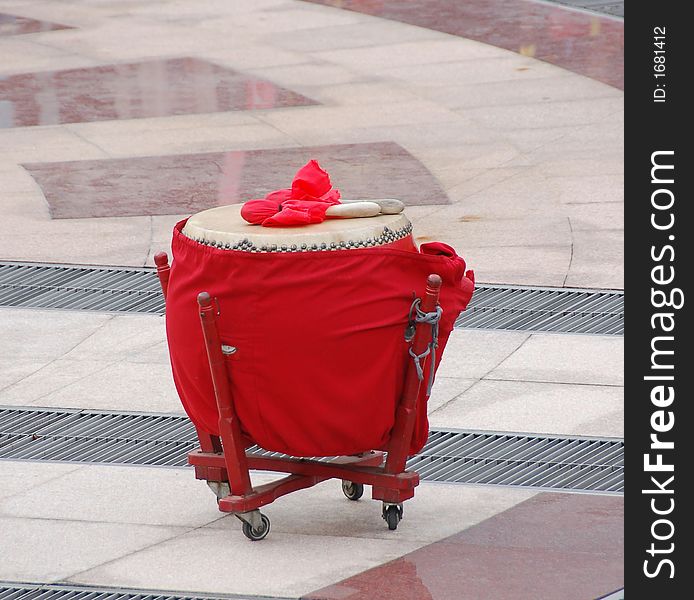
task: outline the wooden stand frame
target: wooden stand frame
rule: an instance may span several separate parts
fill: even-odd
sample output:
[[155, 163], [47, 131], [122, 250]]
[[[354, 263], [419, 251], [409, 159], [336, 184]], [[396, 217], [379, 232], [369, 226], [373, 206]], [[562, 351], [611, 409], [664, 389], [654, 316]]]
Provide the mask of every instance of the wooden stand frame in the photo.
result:
[[[327, 479], [334, 478], [343, 480], [343, 491], [348, 498], [356, 500], [361, 496], [364, 484], [372, 485], [372, 499], [383, 500], [383, 517], [393, 531], [403, 515], [402, 502], [414, 496], [414, 488], [419, 484], [419, 474], [404, 470], [415, 424], [417, 399], [422, 385], [413, 362], [407, 367], [403, 394], [396, 409], [394, 424], [387, 447], [387, 457], [384, 464], [384, 452], [372, 451], [353, 456], [338, 457], [328, 462], [288, 457], [267, 457], [247, 453], [231, 392], [226, 354], [230, 350], [223, 346], [219, 336], [216, 306], [207, 291], [198, 295], [199, 312], [219, 415], [219, 437], [196, 429], [201, 448], [188, 454], [188, 462], [195, 467], [196, 477], [205, 481], [217, 492], [219, 510], [233, 513], [243, 521], [243, 533], [252, 540], [263, 539], [269, 531], [269, 520], [258, 509], [291, 492], [310, 487]], [[421, 310], [426, 313], [436, 311], [442, 278], [434, 274], [427, 278], [425, 295], [421, 300]], [[249, 470], [258, 470], [288, 473], [288, 476], [268, 484], [252, 487]], [[417, 355], [423, 354], [431, 341], [431, 327], [418, 327], [412, 342], [412, 351]], [[154, 258], [163, 293], [166, 299], [170, 269], [166, 253], [158, 253]]]

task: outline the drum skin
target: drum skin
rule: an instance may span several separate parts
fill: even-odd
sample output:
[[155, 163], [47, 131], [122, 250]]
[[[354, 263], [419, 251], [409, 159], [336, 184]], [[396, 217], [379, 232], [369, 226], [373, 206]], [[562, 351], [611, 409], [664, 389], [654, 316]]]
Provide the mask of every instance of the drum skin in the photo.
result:
[[[423, 245], [420, 252], [388, 247], [309, 252], [271, 252], [257, 253], [221, 249], [195, 241], [181, 233], [186, 220], [175, 225], [172, 246], [173, 258], [169, 281], [166, 311], [167, 335], [175, 384], [187, 414], [199, 429], [218, 435], [218, 414], [198, 315], [197, 294], [205, 290], [214, 298], [219, 310], [218, 320], [222, 342], [238, 349], [227, 358], [233, 400], [246, 440], [269, 450], [297, 456], [347, 455], [382, 448], [387, 444], [407, 366], [411, 361], [404, 335], [412, 299], [423, 294], [427, 275], [437, 272], [443, 279], [440, 303], [443, 308], [437, 360], [441, 357], [455, 320], [473, 295], [474, 276], [451, 248], [442, 244]], [[411, 447], [412, 454], [422, 448], [428, 434], [424, 384], [417, 405], [417, 424]]]

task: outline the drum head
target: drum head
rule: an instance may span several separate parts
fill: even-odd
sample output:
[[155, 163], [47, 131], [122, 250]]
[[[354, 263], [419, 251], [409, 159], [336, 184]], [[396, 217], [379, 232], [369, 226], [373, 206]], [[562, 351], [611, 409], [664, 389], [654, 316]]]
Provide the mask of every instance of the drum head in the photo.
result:
[[382, 215], [367, 218], [327, 219], [324, 223], [287, 228], [275, 228], [249, 224], [240, 216], [241, 204], [236, 204], [209, 209], [196, 214], [189, 218], [182, 231], [185, 236], [201, 243], [223, 249], [250, 252], [296, 252], [342, 250], [391, 245], [402, 240], [411, 244], [412, 224], [403, 213], [392, 215]]

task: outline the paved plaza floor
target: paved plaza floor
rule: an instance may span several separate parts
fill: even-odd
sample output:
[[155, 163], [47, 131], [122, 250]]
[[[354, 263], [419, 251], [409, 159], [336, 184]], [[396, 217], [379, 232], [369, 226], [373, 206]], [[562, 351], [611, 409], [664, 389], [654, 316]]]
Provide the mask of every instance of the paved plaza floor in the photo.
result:
[[[436, 240], [454, 245], [482, 283], [617, 290], [623, 289], [623, 22], [614, 3], [555, 4], [530, 0], [453, 1], [143, 0], [0, 0], [0, 261], [150, 267], [156, 252], [169, 249], [172, 225], [201, 209], [242, 201], [288, 185], [296, 168], [316, 157], [345, 197], [399, 197], [405, 202], [417, 242]], [[492, 600], [601, 598], [623, 587], [623, 499], [621, 495], [577, 494], [525, 487], [422, 483], [396, 532], [389, 532], [374, 501], [346, 502], [335, 480], [281, 499], [265, 509], [274, 527], [268, 539], [253, 544], [241, 535], [237, 520], [218, 512], [212, 493], [186, 469], [0, 460], [0, 583], [58, 584], [248, 598]], [[446, 351], [428, 408], [433, 428], [623, 438], [623, 337], [530, 331], [455, 329]], [[0, 307], [0, 407], [45, 407], [183, 414], [171, 377], [162, 316]]]

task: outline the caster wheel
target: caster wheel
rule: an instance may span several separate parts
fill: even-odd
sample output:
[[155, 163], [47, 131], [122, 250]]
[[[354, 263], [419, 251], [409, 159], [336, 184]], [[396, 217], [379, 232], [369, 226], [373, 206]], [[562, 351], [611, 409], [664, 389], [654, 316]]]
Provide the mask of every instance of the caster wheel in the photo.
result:
[[252, 541], [258, 541], [264, 539], [268, 534], [270, 530], [270, 521], [267, 515], [261, 514], [261, 526], [254, 528], [248, 523], [243, 521], [242, 530], [247, 538]]
[[383, 508], [383, 519], [387, 522], [389, 530], [393, 531], [396, 530], [399, 523], [403, 516], [403, 508], [396, 505], [390, 505]]
[[342, 490], [345, 496], [350, 500], [355, 501], [359, 500], [362, 496], [364, 492], [364, 488], [363, 484], [356, 483], [346, 480], [342, 480]]

